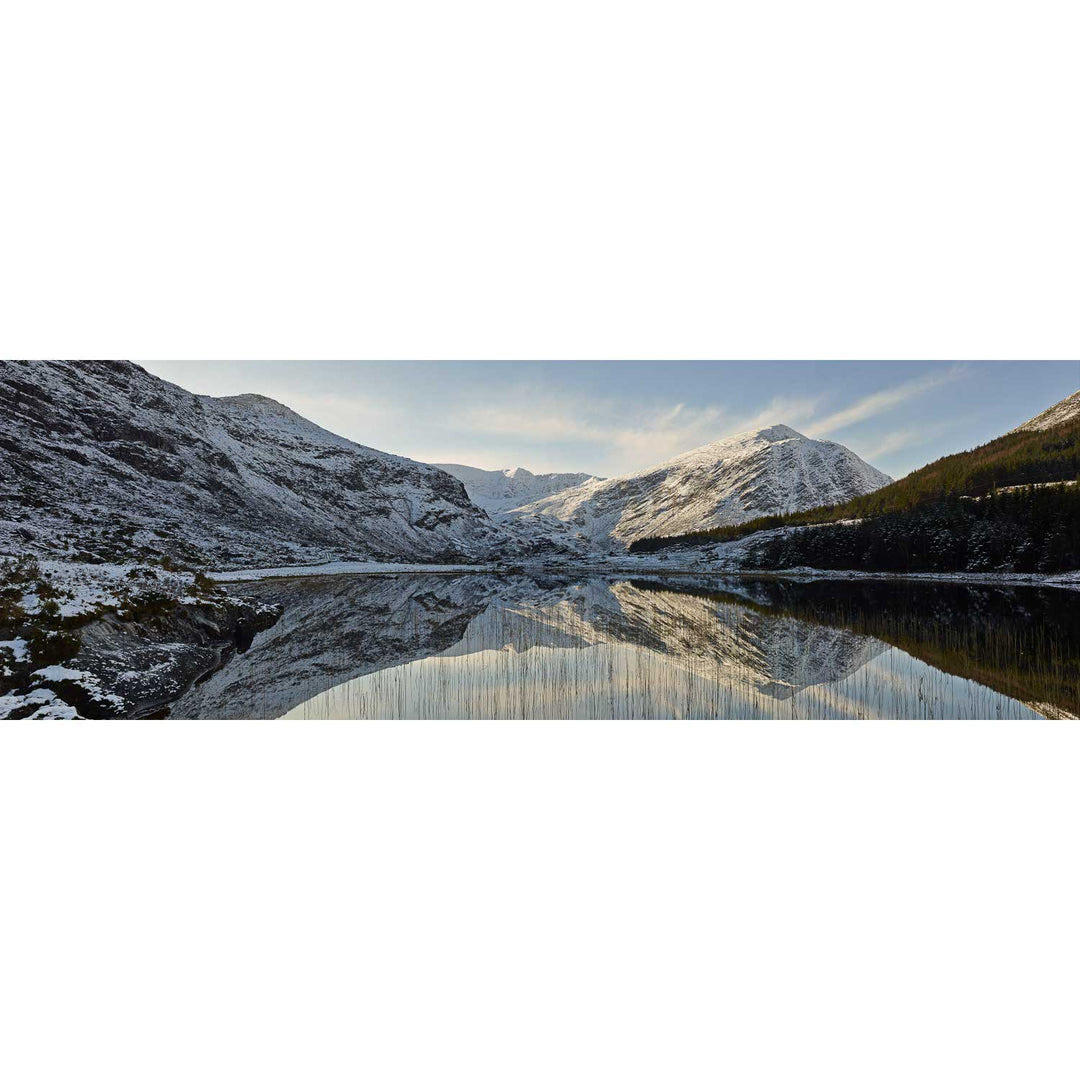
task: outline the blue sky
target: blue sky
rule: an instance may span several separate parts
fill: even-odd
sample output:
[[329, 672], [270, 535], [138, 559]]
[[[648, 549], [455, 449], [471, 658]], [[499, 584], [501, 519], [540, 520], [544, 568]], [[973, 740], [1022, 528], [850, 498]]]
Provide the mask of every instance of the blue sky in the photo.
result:
[[740, 431], [782, 422], [806, 434], [841, 442], [895, 478], [937, 457], [996, 437], [1080, 388], [1080, 363], [1029, 361], [1001, 362], [751, 361], [683, 362], [484, 362], [156, 361], [144, 367], [194, 392], [218, 395], [252, 392], [271, 396], [327, 428], [363, 444], [428, 462], [454, 462], [492, 469], [520, 465], [535, 471], [584, 471], [610, 476], [655, 464], [675, 454]]

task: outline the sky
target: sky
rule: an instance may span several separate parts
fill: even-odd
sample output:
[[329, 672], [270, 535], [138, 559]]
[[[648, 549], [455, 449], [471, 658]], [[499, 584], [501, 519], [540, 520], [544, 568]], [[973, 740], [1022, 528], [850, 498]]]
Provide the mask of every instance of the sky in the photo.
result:
[[578, 471], [609, 477], [654, 465], [674, 455], [742, 431], [783, 422], [808, 436], [842, 443], [895, 479], [945, 454], [970, 448], [1006, 432], [1080, 387], [1080, 363], [1041, 361], [962, 362], [826, 361], [555, 361], [551, 362], [389, 361], [155, 361], [143, 367], [195, 393], [222, 395], [257, 393], [272, 397], [324, 427], [367, 446], [431, 463], [457, 463], [492, 469], [522, 466], [534, 472]]

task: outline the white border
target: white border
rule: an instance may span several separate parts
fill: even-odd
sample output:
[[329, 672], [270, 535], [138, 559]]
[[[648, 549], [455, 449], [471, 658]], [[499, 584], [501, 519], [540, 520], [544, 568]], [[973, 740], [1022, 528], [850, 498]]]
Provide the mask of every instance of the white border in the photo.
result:
[[0, 765], [0, 916], [4, 930], [0, 1058], [6, 1077], [214, 1077], [713, 1077], [1073, 1078], [1080, 1061], [1075, 1035], [1078, 884], [1073, 855], [1080, 792], [1074, 778], [1080, 726], [1044, 724], [357, 724], [209, 724], [15, 725], [6, 730]]
[[124, 1], [40, 0], [6, 12], [0, 78], [4, 163], [0, 171], [0, 356], [162, 358], [1079, 358], [1080, 142], [1076, 138], [1078, 10], [1069, 0], [981, 3], [970, 0], [772, 0], [756, 4], [678, 0], [658, 6], [605, 0], [255, 3], [251, 0], [195, 0], [181, 8]]
[[[5, 9], [0, 68], [0, 356], [171, 358], [760, 358], [764, 357], [1075, 358], [1080, 355], [1080, 203], [1075, 4], [959, 2], [575, 3], [145, 3], [42, 0]], [[1075, 726], [902, 726], [461, 725], [416, 727], [224, 725], [7, 726], [0, 733], [1, 1070], [10, 1077], [616, 1077], [1075, 1077], [1077, 933]]]

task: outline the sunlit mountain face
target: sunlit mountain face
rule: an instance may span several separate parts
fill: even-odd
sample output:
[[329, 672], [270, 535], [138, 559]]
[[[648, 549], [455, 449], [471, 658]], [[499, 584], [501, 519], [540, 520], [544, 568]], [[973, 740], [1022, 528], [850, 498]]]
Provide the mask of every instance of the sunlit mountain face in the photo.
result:
[[554, 518], [598, 547], [618, 549], [646, 536], [679, 534], [743, 522], [752, 518], [841, 502], [856, 495], [867, 494], [890, 482], [890, 478], [838, 443], [809, 438], [780, 423], [718, 440], [636, 473], [607, 479], [594, 478], [512, 510], [511, 517], [520, 524]]

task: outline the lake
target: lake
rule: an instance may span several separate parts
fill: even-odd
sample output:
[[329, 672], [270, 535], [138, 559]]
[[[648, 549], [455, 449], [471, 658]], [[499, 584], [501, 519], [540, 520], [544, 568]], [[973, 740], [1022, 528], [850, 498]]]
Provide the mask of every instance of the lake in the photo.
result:
[[288, 578], [233, 586], [233, 590], [283, 604], [282, 619], [172, 705], [169, 715], [179, 718], [300, 718], [801, 719], [880, 718], [931, 719], [1060, 717], [1080, 714], [1080, 636], [1076, 593], [1064, 589], [975, 585], [917, 581], [796, 581], [763, 578], [436, 574]]

